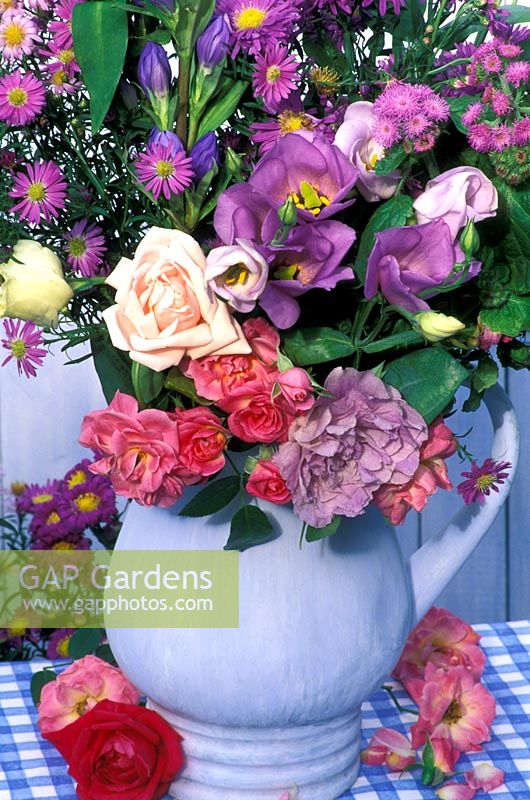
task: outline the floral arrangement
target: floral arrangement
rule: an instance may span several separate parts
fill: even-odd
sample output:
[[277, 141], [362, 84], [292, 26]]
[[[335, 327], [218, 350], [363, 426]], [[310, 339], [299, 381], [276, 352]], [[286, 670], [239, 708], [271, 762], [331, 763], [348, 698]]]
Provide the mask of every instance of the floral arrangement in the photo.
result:
[[[465, 772], [465, 783], [454, 780], [456, 764], [462, 752], [480, 752], [484, 743], [490, 740], [490, 729], [496, 713], [494, 698], [480, 681], [485, 667], [485, 656], [479, 644], [480, 636], [466, 623], [445, 609], [433, 608], [413, 630], [393, 673], [418, 705], [418, 711], [400, 706], [391, 687], [384, 687], [401, 711], [417, 714], [417, 721], [412, 727], [412, 741], [399, 731], [383, 728], [376, 731], [360, 758], [367, 765], [385, 765], [392, 772], [421, 770], [422, 784], [432, 786], [440, 800], [471, 800], [479, 789], [488, 793], [504, 783], [504, 772], [484, 761]], [[85, 649], [85, 654], [57, 673], [55, 664], [33, 675], [32, 692], [38, 707], [38, 723], [42, 736], [56, 747], [69, 764], [69, 772], [76, 781], [78, 795], [86, 800], [98, 800], [104, 792], [117, 792], [128, 800], [151, 800], [162, 797], [184, 764], [181, 738], [156, 711], [143, 708], [140, 694], [116, 665], [109, 651], [101, 659]], [[299, 791], [292, 786], [278, 800], [296, 800]], [[423, 748], [420, 762], [416, 749]]]
[[[20, 482], [12, 484], [9, 491], [3, 491], [4, 514], [0, 519], [0, 542], [3, 548], [11, 550], [88, 550], [96, 540], [107, 549], [113, 549], [121, 526], [121, 515], [117, 510], [116, 496], [107, 477], [93, 475], [90, 469], [91, 461], [84, 459], [73, 467], [59, 480], [49, 480], [42, 484], [27, 484]], [[11, 628], [0, 628], [0, 660], [28, 660], [35, 657], [64, 658], [76, 652], [76, 640], [83, 639], [83, 631], [75, 633], [74, 629], [30, 628], [25, 610], [21, 607], [14, 613]], [[88, 634], [96, 638], [98, 646], [101, 640], [101, 631]]]
[[[133, 4], [92, 0], [2, 0], [0, 27], [0, 119], [2, 127], [0, 214], [1, 267], [0, 314], [5, 317], [3, 346], [25, 376], [34, 376], [49, 345], [62, 340], [65, 351], [88, 341], [109, 405], [85, 417], [80, 441], [96, 454], [89, 470], [111, 482], [114, 492], [145, 505], [172, 506], [192, 485], [207, 484], [181, 508], [181, 514], [210, 515], [240, 498], [227, 547], [242, 550], [273, 538], [273, 524], [254, 498], [293, 506], [309, 542], [336, 532], [343, 517], [356, 517], [374, 503], [397, 525], [411, 509], [421, 511], [437, 488], [450, 489], [445, 460], [458, 449], [468, 455], [444, 421], [463, 382], [471, 389], [464, 408], [473, 413], [498, 376], [498, 363], [518, 369], [530, 366], [526, 332], [530, 327], [529, 200], [530, 78], [528, 10], [490, 0], [434, 0], [426, 6], [416, 0], [216, 0], [140, 0]], [[478, 463], [472, 462], [459, 489], [465, 503], [480, 501], [508, 477], [509, 463]], [[228, 461], [234, 473], [216, 479]], [[248, 451], [243, 464], [231, 454]]]

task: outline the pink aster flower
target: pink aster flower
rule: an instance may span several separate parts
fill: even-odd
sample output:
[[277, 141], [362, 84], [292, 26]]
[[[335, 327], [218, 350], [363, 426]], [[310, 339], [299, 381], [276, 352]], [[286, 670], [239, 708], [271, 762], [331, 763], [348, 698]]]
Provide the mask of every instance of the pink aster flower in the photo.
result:
[[478, 152], [489, 152], [492, 148], [492, 128], [486, 123], [477, 123], [469, 127], [468, 134], [468, 139], [471, 146], [474, 149]]
[[294, 79], [297, 73], [298, 66], [295, 58], [291, 55], [286, 47], [277, 45], [267, 50], [264, 55], [256, 55], [256, 67], [253, 78], [253, 84], [256, 95], [263, 98], [266, 106], [272, 111], [278, 110], [282, 100], [286, 99], [297, 87]]
[[530, 118], [528, 116], [514, 122], [512, 129], [512, 144], [516, 146], [524, 146], [530, 142]]
[[463, 124], [467, 127], [477, 122], [481, 115], [484, 109], [482, 103], [478, 102], [473, 102], [467, 109], [462, 116], [462, 120]]
[[362, 763], [370, 765], [380, 765], [384, 764], [388, 767], [390, 771], [401, 772], [416, 761], [416, 753], [407, 737], [401, 733], [395, 730], [383, 727], [378, 729], [373, 735], [367, 748], [361, 751], [360, 757]]
[[472, 789], [479, 790], [486, 792], [490, 792], [499, 787], [505, 782], [505, 774], [503, 770], [494, 766], [494, 765], [486, 762], [482, 762], [466, 772], [465, 777], [468, 784]]
[[415, 138], [423, 134], [430, 126], [430, 121], [423, 114], [416, 114], [408, 120], [407, 120], [404, 126], [406, 134], [412, 138]]
[[484, 502], [485, 496], [489, 496], [491, 491], [499, 492], [498, 485], [502, 485], [509, 474], [506, 470], [511, 470], [511, 463], [502, 461], [496, 462], [493, 459], [489, 458], [479, 467], [476, 461], [472, 462], [471, 470], [463, 472], [461, 475], [467, 479], [460, 483], [457, 488], [458, 493], [463, 497], [465, 503], [468, 505], [474, 502]]
[[48, 75], [48, 83], [51, 90], [54, 94], [61, 95], [65, 94], [69, 95], [73, 94], [80, 89], [82, 85], [80, 81], [76, 79], [70, 71], [58, 62], [43, 65], [43, 69]]
[[400, 136], [398, 127], [394, 121], [389, 118], [382, 118], [376, 122], [373, 133], [373, 139], [385, 148], [390, 148], [399, 141]]
[[79, 2], [84, 2], [84, 0], [60, 0], [55, 4], [54, 11], [54, 16], [59, 18], [50, 22], [48, 28], [53, 37], [54, 45], [59, 48], [71, 48], [73, 45], [73, 41], [71, 29], [71, 24], [73, 9]]
[[184, 151], [175, 152], [175, 148], [170, 144], [155, 144], [148, 147], [146, 152], [139, 155], [134, 166], [139, 181], [144, 185], [146, 189], [152, 192], [156, 202], [161, 192], [167, 201], [173, 195], [180, 195], [193, 181], [194, 175], [191, 158], [187, 157]]
[[300, 13], [297, 5], [289, 0], [217, 0], [216, 13], [220, 15], [226, 14], [229, 18], [232, 30], [231, 44], [233, 48], [232, 53], [234, 57], [242, 50], [251, 55], [258, 55], [265, 49], [286, 41], [292, 37]]
[[17, 70], [12, 73], [4, 76], [0, 80], [0, 120], [14, 126], [24, 125], [32, 121], [42, 110], [45, 104], [45, 89], [43, 84], [30, 73]]
[[492, 95], [491, 102], [491, 106], [495, 114], [499, 117], [504, 117], [509, 113], [512, 107], [512, 102], [510, 97], [504, 92], [500, 90], [494, 89]]
[[31, 55], [35, 45], [40, 39], [38, 32], [37, 26], [34, 19], [17, 9], [6, 12], [2, 15], [0, 23], [0, 50], [4, 58], [9, 61], [20, 59], [25, 55]]
[[526, 83], [527, 83], [530, 78], [530, 62], [526, 61], [517, 61], [508, 65], [505, 71], [505, 76], [508, 82], [517, 88]]
[[103, 262], [103, 256], [106, 251], [105, 239], [101, 228], [95, 224], [91, 224], [85, 219], [77, 222], [69, 232], [63, 236], [66, 242], [67, 260], [73, 269], [85, 277], [90, 277], [98, 274], [98, 269]]
[[26, 165], [26, 171], [17, 173], [13, 189], [9, 192], [9, 196], [22, 199], [10, 210], [21, 218], [26, 220], [37, 225], [42, 218], [49, 222], [52, 217], [57, 217], [60, 210], [64, 210], [67, 184], [61, 171], [53, 161], [38, 161], [33, 164]]
[[2, 347], [9, 352], [1, 366], [5, 365], [15, 358], [19, 375], [24, 374], [27, 378], [36, 377], [36, 367], [41, 367], [48, 351], [42, 347], [43, 341], [41, 332], [32, 321], [5, 319], [4, 326], [5, 338], [2, 339]]
[[491, 73], [499, 73], [502, 69], [502, 62], [497, 54], [493, 48], [489, 51], [479, 56], [479, 62], [485, 71]]

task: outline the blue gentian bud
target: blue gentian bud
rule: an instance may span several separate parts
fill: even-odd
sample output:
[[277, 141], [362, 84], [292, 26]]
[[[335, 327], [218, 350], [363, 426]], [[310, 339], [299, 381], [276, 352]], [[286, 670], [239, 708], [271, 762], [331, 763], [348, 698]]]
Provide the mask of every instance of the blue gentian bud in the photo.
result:
[[216, 66], [223, 60], [227, 53], [231, 31], [227, 18], [224, 15], [215, 17], [200, 36], [197, 41], [196, 47], [197, 59], [200, 67], [210, 70]]
[[131, 110], [135, 108], [138, 104], [138, 95], [135, 87], [128, 81], [123, 78], [120, 82], [120, 94], [124, 105], [127, 110]]
[[141, 86], [146, 95], [150, 97], [153, 95], [157, 98], [162, 98], [168, 95], [171, 82], [171, 70], [167, 54], [164, 49], [160, 44], [153, 42], [147, 42], [141, 54], [138, 65], [138, 78]]
[[184, 151], [184, 147], [179, 137], [175, 133], [166, 130], [162, 131], [157, 128], [152, 128], [148, 137], [148, 146], [152, 147], [157, 145], [170, 146], [171, 148], [172, 156], [180, 152]]
[[197, 141], [191, 152], [192, 163], [197, 181], [200, 181], [215, 165], [219, 163], [219, 153], [216, 133], [210, 132]]

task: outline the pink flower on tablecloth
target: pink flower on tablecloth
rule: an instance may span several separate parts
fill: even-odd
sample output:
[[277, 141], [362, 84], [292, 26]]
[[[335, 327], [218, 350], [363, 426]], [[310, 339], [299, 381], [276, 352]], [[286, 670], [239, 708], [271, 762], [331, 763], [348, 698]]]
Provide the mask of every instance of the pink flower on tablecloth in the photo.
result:
[[362, 763], [370, 765], [380, 765], [385, 764], [392, 771], [401, 771], [411, 764], [415, 763], [416, 759], [416, 753], [408, 738], [401, 733], [395, 730], [382, 727], [377, 730], [373, 735], [367, 748], [362, 751], [360, 755]]
[[477, 765], [472, 769], [465, 772], [465, 777], [468, 784], [472, 789], [490, 792], [499, 787], [505, 782], [505, 774], [503, 770], [494, 766], [493, 764], [482, 762]]

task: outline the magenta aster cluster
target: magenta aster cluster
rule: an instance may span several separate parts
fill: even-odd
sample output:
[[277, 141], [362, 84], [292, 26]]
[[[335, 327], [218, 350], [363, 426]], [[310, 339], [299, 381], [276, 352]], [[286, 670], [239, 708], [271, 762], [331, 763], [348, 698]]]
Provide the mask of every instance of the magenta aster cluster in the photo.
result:
[[156, 201], [162, 193], [166, 200], [181, 193], [192, 184], [194, 176], [193, 163], [191, 157], [187, 157], [183, 150], [176, 151], [172, 143], [148, 145], [147, 150], [139, 155], [134, 166], [138, 179], [153, 196]]
[[407, 152], [424, 152], [433, 149], [439, 130], [439, 124], [448, 120], [450, 112], [447, 102], [427, 85], [410, 84], [399, 81], [393, 81], [387, 85], [375, 102], [373, 109], [375, 117], [374, 138], [383, 148], [388, 149], [399, 144], [403, 145]]
[[0, 78], [0, 119], [9, 125], [18, 126], [32, 122], [42, 110], [45, 104], [45, 89], [43, 84], [31, 74], [20, 70], [15, 71]]
[[48, 351], [43, 346], [42, 334], [32, 321], [7, 319], [3, 321], [4, 337], [1, 341], [2, 347], [9, 352], [1, 365], [2, 367], [12, 360], [16, 363], [19, 375], [24, 374], [28, 379], [37, 375], [36, 368], [41, 367]]
[[503, 484], [505, 480], [509, 477], [509, 471], [512, 465], [508, 462], [502, 461], [497, 462], [488, 457], [480, 467], [476, 461], [472, 461], [471, 470], [462, 472], [462, 476], [467, 479], [458, 485], [457, 490], [462, 497], [465, 503], [469, 505], [475, 502], [483, 503], [485, 499], [493, 491], [499, 493], [498, 486]]
[[97, 275], [103, 263], [103, 257], [106, 251], [105, 238], [101, 227], [95, 224], [91, 224], [85, 219], [77, 222], [68, 233], [64, 234], [66, 255], [66, 260], [75, 271], [86, 277]]
[[54, 162], [37, 161], [32, 164], [27, 164], [24, 171], [16, 172], [13, 189], [8, 194], [19, 201], [12, 207], [11, 212], [17, 214], [20, 219], [27, 219], [30, 223], [38, 224], [42, 218], [48, 221], [57, 216], [60, 210], [64, 209], [66, 196], [67, 184], [62, 172]]
[[292, 0], [217, 0], [216, 12], [220, 15], [226, 14], [230, 22], [232, 32], [231, 39], [232, 53], [234, 57], [241, 51], [250, 55], [258, 55], [266, 49], [285, 42], [293, 38], [300, 15], [300, 10], [298, 4]]

